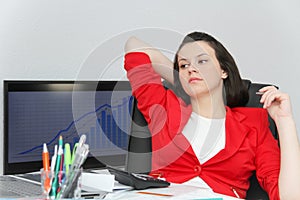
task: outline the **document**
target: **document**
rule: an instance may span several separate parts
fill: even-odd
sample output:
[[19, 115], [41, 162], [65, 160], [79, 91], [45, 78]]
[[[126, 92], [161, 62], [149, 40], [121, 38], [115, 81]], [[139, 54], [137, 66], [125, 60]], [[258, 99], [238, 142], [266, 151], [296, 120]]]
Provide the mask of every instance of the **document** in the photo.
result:
[[86, 191], [98, 191], [113, 192], [115, 182], [115, 178], [114, 175], [103, 173], [97, 173], [83, 172], [82, 175], [82, 189]]
[[179, 184], [171, 184], [171, 186], [170, 187], [162, 188], [157, 188], [141, 190], [123, 191], [116, 192], [110, 193], [107, 195], [105, 199], [120, 199], [118, 200], [127, 199], [141, 199], [145, 200], [166, 199], [181, 199], [179, 198], [189, 199], [197, 197], [214, 197], [214, 195], [210, 190], [206, 191], [205, 189], [201, 189], [201, 196], [197, 195], [187, 195], [190, 193], [195, 193], [195, 190], [197, 190], [197, 187], [190, 186]]
[[115, 191], [106, 195], [105, 200], [129, 200], [127, 199], [134, 200], [161, 200], [165, 199], [170, 200], [180, 200], [184, 199], [191, 200], [237, 200], [237, 198], [231, 197], [224, 195], [214, 193], [211, 189], [200, 188], [196, 186], [187, 185], [181, 184], [172, 184], [168, 187], [164, 188], [157, 188], [141, 190], [132, 190], [128, 191], [124, 190], [120, 191]]
[[133, 188], [132, 187], [121, 184], [119, 182], [115, 181], [115, 176], [111, 174], [110, 173], [107, 169], [103, 169], [99, 170], [92, 170], [92, 172], [83, 172], [82, 177], [82, 188], [83, 190], [92, 192], [93, 191], [99, 191], [112, 192], [118, 190], [130, 190]]

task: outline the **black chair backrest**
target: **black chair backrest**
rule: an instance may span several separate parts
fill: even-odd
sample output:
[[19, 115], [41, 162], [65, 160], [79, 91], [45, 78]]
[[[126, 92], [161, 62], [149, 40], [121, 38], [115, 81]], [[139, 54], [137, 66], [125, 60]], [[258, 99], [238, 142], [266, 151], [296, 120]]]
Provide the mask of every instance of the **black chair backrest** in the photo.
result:
[[[138, 110], [137, 105], [138, 102], [135, 99], [134, 106], [132, 116], [132, 125], [129, 140], [128, 152], [126, 164], [126, 169], [128, 172], [143, 173], [150, 173], [151, 169], [152, 148], [151, 135], [149, 131], [147, 123], [144, 118], [140, 111]], [[243, 80], [244, 84], [248, 87], [249, 95], [249, 102], [244, 106], [249, 107], [262, 107], [262, 105], [259, 101], [261, 96], [255, 93], [261, 88], [270, 84], [253, 83], [249, 80]], [[267, 200], [269, 199], [267, 194], [260, 186], [256, 178], [255, 171], [253, 175], [250, 179], [250, 187], [247, 193], [247, 199], [256, 199]], [[269, 116], [270, 129], [274, 137], [278, 140], [278, 135], [276, 127], [274, 122]]]

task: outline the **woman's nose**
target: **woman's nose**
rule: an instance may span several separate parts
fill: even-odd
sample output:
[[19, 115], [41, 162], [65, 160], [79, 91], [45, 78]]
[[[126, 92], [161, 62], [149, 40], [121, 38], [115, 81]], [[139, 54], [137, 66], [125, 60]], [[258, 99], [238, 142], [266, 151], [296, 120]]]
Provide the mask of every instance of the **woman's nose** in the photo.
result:
[[198, 68], [193, 64], [190, 64], [188, 68], [189, 72], [198, 72]]

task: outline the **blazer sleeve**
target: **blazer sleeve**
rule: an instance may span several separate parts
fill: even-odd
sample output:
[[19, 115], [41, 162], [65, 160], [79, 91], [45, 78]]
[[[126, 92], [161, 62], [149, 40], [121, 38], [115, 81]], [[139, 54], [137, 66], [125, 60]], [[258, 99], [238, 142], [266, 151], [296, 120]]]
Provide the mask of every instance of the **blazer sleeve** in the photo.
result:
[[260, 118], [260, 130], [258, 133], [257, 147], [256, 156], [256, 172], [257, 178], [260, 184], [267, 192], [271, 200], [272, 199], [279, 199], [279, 195], [278, 182], [280, 167], [280, 152], [277, 140], [273, 136], [269, 128], [268, 115], [266, 110], [262, 110]]
[[124, 67], [127, 72], [127, 76], [130, 82], [132, 89], [133, 96], [137, 99], [138, 103], [138, 107], [144, 116], [149, 125], [149, 128], [152, 128], [151, 123], [157, 127], [162, 123], [166, 121], [167, 117], [166, 108], [166, 99], [167, 92], [163, 85], [160, 75], [155, 72], [152, 66], [151, 61], [148, 55], [142, 52], [130, 52], [125, 55]]

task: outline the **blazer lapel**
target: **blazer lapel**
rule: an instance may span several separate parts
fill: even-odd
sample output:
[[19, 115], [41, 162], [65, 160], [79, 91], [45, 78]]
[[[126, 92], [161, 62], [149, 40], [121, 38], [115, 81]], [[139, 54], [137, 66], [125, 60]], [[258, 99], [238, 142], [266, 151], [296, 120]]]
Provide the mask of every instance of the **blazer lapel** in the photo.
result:
[[208, 165], [223, 161], [227, 159], [237, 152], [244, 140], [250, 130], [250, 128], [242, 123], [241, 122], [246, 119], [246, 116], [241, 113], [237, 112], [234, 111], [227, 107], [226, 108], [227, 111], [226, 116], [225, 126], [226, 136], [226, 141], [225, 148], [212, 158], [206, 162], [205, 161], [204, 165]]
[[192, 112], [192, 108], [191, 105], [186, 106], [185, 104], [181, 102], [178, 110], [174, 110], [170, 111], [169, 116], [173, 116], [169, 118], [168, 124], [169, 130], [169, 137], [173, 139], [172, 140], [173, 145], [175, 145], [173, 150], [172, 153], [174, 153], [174, 151], [178, 151], [178, 154], [183, 154], [183, 152], [195, 155], [191, 147], [191, 145], [187, 139], [182, 133], [183, 128], [184, 128], [188, 121], [190, 117]]
[[[203, 165], [208, 165], [223, 161], [227, 159], [237, 152], [244, 140], [250, 130], [250, 128], [242, 123], [241, 122], [247, 118], [244, 114], [235, 111], [228, 107], [226, 107], [226, 118], [225, 123], [226, 141], [225, 148], [222, 150], [212, 158], [205, 162]], [[177, 111], [177, 116], [181, 116], [180, 119], [176, 118], [175, 122], [172, 116], [169, 122], [169, 134], [172, 139], [172, 143], [179, 148], [177, 153], [181, 154], [184, 152], [196, 156], [192, 149], [190, 144], [186, 138], [182, 133], [184, 126], [187, 122], [192, 112], [191, 107], [187, 107], [181, 106], [180, 112]], [[178, 120], [180, 120], [180, 124], [178, 127]], [[175, 152], [176, 147], [173, 151]], [[173, 128], [176, 127], [176, 129]]]

